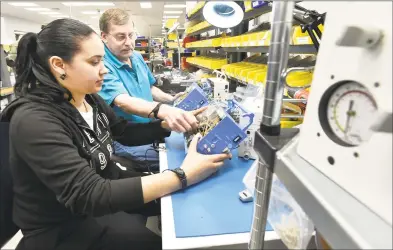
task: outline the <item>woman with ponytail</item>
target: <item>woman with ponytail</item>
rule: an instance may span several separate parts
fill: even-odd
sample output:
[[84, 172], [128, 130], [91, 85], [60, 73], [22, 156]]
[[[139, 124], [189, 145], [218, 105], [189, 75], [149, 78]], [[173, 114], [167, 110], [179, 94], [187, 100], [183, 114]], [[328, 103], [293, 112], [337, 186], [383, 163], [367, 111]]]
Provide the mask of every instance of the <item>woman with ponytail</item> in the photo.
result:
[[225, 154], [207, 156], [197, 153], [196, 146], [199, 137], [196, 136], [182, 165], [177, 171], [172, 171], [146, 176], [140, 173], [122, 170], [111, 158], [113, 151], [112, 143], [114, 139], [125, 145], [132, 146], [150, 144], [158, 138], [164, 138], [170, 134], [163, 122], [159, 120], [146, 124], [127, 123], [124, 119], [115, 116], [112, 110], [96, 93], [101, 90], [104, 76], [107, 72], [102, 61], [104, 54], [104, 46], [99, 37], [90, 27], [78, 21], [70, 19], [58, 19], [45, 26], [38, 34], [28, 33], [19, 42], [16, 61], [16, 83], [15, 88], [18, 98], [3, 111], [0, 121], [9, 123], [10, 155], [10, 168], [13, 184], [13, 219], [24, 235], [17, 249], [113, 249], [161, 249], [161, 239], [145, 227], [146, 220], [145, 209], [156, 204], [155, 200], [165, 195], [203, 180], [217, 170], [229, 156]]

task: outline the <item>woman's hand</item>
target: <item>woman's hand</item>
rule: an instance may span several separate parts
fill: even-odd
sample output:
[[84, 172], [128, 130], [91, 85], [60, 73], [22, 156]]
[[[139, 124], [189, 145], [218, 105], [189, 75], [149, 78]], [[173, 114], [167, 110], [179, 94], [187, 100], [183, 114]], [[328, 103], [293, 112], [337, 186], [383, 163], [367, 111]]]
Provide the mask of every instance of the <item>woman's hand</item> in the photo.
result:
[[229, 154], [204, 155], [197, 152], [197, 144], [202, 135], [198, 134], [194, 136], [194, 137], [189, 147], [187, 156], [186, 156], [181, 167], [184, 171], [187, 177], [187, 181], [189, 186], [199, 182], [205, 179], [218, 170], [224, 164], [224, 160], [229, 159], [233, 156]]

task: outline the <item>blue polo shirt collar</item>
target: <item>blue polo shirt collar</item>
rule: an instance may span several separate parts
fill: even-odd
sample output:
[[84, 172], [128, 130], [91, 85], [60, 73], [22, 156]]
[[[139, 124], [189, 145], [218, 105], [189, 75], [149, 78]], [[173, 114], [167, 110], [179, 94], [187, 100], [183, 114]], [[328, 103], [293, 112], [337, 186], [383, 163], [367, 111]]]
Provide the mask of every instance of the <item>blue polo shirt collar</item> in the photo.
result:
[[[118, 69], [126, 65], [128, 66], [129, 65], [125, 63], [120, 61], [110, 50], [106, 45], [107, 44], [104, 44], [105, 50], [105, 57], [107, 57], [113, 65], [117, 67]], [[132, 54], [130, 58], [131, 60], [133, 59], [133, 55]]]

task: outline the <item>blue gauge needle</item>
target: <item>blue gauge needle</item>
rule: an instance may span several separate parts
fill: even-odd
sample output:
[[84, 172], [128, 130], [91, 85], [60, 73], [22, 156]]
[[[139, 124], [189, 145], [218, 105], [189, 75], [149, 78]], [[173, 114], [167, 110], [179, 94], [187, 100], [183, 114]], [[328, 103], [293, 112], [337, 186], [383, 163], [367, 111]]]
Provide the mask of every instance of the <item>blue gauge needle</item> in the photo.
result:
[[356, 112], [353, 111], [354, 102], [352, 99], [349, 104], [349, 108], [347, 112], [347, 117], [345, 129], [344, 132], [346, 136], [347, 134], [347, 133], [349, 129], [349, 125], [351, 118], [355, 116]]

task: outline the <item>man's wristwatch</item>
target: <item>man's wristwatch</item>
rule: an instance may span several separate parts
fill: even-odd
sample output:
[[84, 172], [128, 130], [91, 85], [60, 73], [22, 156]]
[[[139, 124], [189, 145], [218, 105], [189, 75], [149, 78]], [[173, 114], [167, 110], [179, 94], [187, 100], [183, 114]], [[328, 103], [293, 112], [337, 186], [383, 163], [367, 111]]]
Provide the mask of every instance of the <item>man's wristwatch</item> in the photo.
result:
[[154, 109], [149, 113], [148, 117], [150, 117], [150, 116], [152, 113], [155, 119], [160, 119], [158, 118], [158, 114], [161, 104], [162, 106], [162, 103], [158, 103]]
[[186, 188], [187, 186], [187, 177], [183, 169], [179, 168], [175, 168], [177, 169], [168, 169], [163, 171], [170, 171], [175, 173], [180, 180], [182, 185], [182, 189]]

